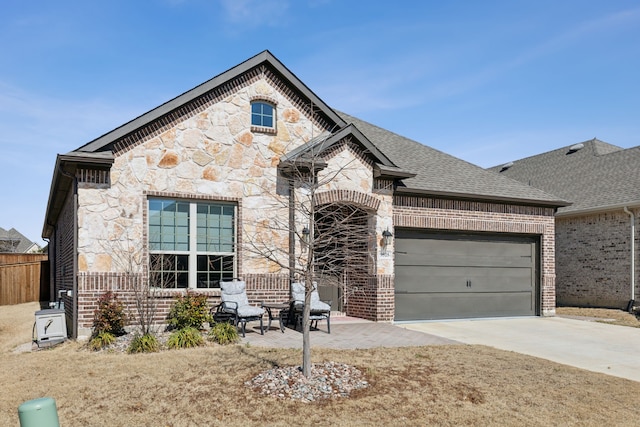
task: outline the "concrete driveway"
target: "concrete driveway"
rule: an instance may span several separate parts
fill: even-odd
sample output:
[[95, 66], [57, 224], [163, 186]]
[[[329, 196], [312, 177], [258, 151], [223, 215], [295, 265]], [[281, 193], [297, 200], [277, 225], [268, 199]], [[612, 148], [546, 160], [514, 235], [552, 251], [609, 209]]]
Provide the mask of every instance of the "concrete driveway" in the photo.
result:
[[526, 317], [520, 318], [482, 319], [412, 323], [405, 323], [397, 325], [409, 329], [469, 344], [478, 344], [529, 355], [588, 370], [633, 380], [640, 381], [640, 329], [558, 317]]

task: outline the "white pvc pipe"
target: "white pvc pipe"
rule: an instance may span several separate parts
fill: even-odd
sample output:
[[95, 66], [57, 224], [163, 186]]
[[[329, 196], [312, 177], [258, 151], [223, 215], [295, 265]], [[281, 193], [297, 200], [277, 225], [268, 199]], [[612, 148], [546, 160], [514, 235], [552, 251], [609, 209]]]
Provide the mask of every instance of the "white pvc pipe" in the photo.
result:
[[631, 301], [635, 301], [635, 216], [625, 205], [624, 210], [630, 217], [631, 227]]

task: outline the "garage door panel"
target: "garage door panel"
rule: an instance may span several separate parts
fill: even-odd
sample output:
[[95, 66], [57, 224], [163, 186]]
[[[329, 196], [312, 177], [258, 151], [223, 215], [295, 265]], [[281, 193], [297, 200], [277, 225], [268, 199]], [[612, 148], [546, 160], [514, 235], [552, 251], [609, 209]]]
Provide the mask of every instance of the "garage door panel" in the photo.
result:
[[[418, 294], [396, 294], [396, 306], [401, 305], [404, 309], [395, 316], [397, 321], [446, 319], [455, 318], [496, 317], [531, 315], [536, 314], [529, 293], [504, 293], [468, 294], [464, 295], [447, 293], [426, 295]], [[456, 301], [453, 306], [451, 300]]]
[[447, 255], [439, 253], [428, 253], [404, 252], [399, 249], [396, 249], [397, 266], [418, 266], [422, 265], [441, 266], [457, 266], [464, 265], [468, 266], [489, 267], [509, 266], [514, 267], [530, 267], [532, 262], [532, 258], [530, 254], [525, 256], [502, 256], [493, 254], [489, 255]]
[[464, 235], [449, 233], [432, 233], [416, 230], [400, 230], [396, 232], [395, 272], [396, 304], [396, 320], [412, 320], [498, 316], [535, 315], [537, 310], [536, 283], [536, 272], [537, 240], [533, 238], [501, 235]]
[[397, 237], [396, 244], [401, 246], [397, 249], [409, 252], [437, 252], [444, 255], [455, 256], [463, 254], [471, 255], [480, 253], [489, 252], [498, 256], [521, 256], [531, 255], [531, 251], [527, 246], [523, 246], [521, 241], [516, 239], [499, 241], [481, 238], [473, 240], [448, 239], [446, 235], [431, 235], [400, 237], [405, 233], [399, 233]]
[[426, 288], [431, 292], [485, 292], [508, 291], [527, 291], [531, 292], [533, 284], [530, 280], [531, 276], [531, 270], [526, 268], [493, 268], [489, 269], [473, 267], [434, 267], [406, 266], [396, 272], [396, 292], [424, 292]]

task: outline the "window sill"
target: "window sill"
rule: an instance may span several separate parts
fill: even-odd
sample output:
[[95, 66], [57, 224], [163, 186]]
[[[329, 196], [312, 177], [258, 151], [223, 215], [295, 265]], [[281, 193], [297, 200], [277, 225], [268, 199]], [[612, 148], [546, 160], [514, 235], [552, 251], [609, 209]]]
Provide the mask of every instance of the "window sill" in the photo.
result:
[[219, 288], [181, 288], [177, 289], [154, 289], [151, 293], [151, 297], [156, 298], [174, 298], [177, 296], [186, 295], [188, 292], [206, 295], [206, 296], [211, 297], [215, 297], [220, 296], [221, 292]]
[[274, 128], [251, 125], [251, 132], [270, 134], [271, 134], [275, 135], [277, 132], [275, 126]]

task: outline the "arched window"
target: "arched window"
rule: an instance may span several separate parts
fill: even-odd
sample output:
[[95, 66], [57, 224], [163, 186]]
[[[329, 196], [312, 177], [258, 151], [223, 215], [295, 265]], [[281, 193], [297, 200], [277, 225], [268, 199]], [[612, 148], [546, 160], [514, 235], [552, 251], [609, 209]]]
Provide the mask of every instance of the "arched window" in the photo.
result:
[[275, 110], [274, 106], [266, 102], [262, 101], [254, 101], [251, 105], [251, 125], [261, 127], [273, 129], [275, 128]]

